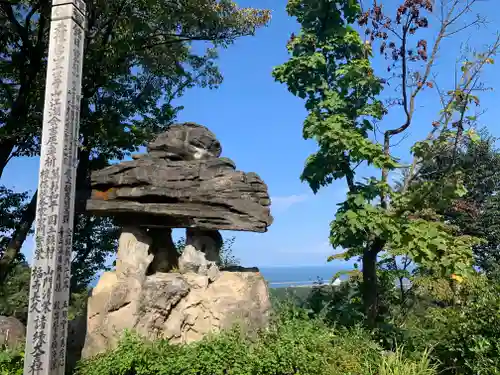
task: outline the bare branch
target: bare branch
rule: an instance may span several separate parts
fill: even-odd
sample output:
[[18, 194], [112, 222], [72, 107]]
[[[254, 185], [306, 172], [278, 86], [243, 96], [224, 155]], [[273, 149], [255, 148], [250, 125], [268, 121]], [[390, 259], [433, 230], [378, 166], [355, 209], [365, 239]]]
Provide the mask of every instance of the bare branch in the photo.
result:
[[456, 34], [460, 32], [473, 26], [480, 26], [480, 25], [485, 22], [479, 18], [474, 21], [470, 23], [465, 25], [462, 27], [458, 29], [445, 34], [444, 37], [446, 38]]
[[[500, 33], [494, 42], [482, 56], [478, 59], [467, 69], [462, 74], [462, 78], [455, 84], [455, 88], [443, 108], [442, 114], [437, 122], [442, 125], [439, 127], [435, 125], [426, 138], [426, 140], [430, 140], [434, 138], [435, 133], [440, 129], [444, 129], [448, 128], [452, 115], [450, 109], [456, 98], [457, 92], [463, 92], [468, 98], [472, 92], [478, 89], [479, 81], [479, 76], [485, 66], [500, 49]], [[419, 174], [417, 167], [421, 162], [414, 156], [410, 170], [405, 180], [403, 188], [403, 192], [407, 190], [411, 183]], [[463, 121], [463, 112], [461, 115], [461, 121]]]

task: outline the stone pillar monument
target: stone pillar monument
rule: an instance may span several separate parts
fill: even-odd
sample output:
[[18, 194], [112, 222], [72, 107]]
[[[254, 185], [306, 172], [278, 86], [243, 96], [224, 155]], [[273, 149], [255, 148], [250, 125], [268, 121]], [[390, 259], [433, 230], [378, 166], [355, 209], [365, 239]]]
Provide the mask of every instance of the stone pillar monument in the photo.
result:
[[81, 0], [52, 0], [52, 8], [42, 136], [35, 231], [35, 248], [33, 257], [25, 354], [24, 374], [49, 375], [64, 374], [65, 364], [72, 246], [75, 186], [78, 139], [85, 22], [85, 3]]

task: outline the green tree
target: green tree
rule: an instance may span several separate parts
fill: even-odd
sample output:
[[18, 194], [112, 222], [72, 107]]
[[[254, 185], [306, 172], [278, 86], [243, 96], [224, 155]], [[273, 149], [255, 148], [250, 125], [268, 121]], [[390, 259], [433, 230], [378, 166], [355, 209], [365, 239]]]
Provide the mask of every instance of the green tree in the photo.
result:
[[412, 319], [406, 322], [406, 344], [418, 355], [426, 348], [433, 347], [431, 355], [439, 368], [439, 373], [444, 374], [478, 375], [476, 374], [498, 375], [500, 368], [500, 346], [497, 339], [500, 334], [500, 285], [496, 279], [494, 283], [483, 274], [478, 273], [464, 281], [459, 288], [452, 288], [445, 279], [438, 283], [434, 280], [427, 280], [423, 278], [417, 280], [417, 295], [420, 301], [432, 300], [431, 304], [413, 314]]
[[[269, 11], [249, 8], [240, 8], [233, 2], [226, 0], [185, 0], [174, 2], [115, 1], [92, 0], [87, 2], [88, 16], [88, 31], [86, 35], [81, 109], [79, 162], [77, 176], [77, 213], [84, 213], [90, 171], [104, 166], [108, 160], [121, 159], [168, 126], [181, 108], [173, 106], [172, 101], [194, 86], [214, 88], [221, 83], [222, 77], [216, 66], [217, 48], [225, 48], [240, 36], [252, 35], [258, 27], [265, 25], [270, 17]], [[0, 177], [9, 160], [14, 157], [38, 155], [39, 147], [50, 12], [50, 2], [46, 0], [0, 2]], [[4, 279], [12, 260], [18, 254], [35, 217], [36, 192], [23, 213], [23, 218], [5, 249], [0, 264], [0, 280]], [[198, 47], [207, 46], [205, 50], [192, 46], [197, 41], [201, 43]]]
[[[465, 274], [470, 271], [471, 247], [478, 241], [470, 236], [460, 235], [435, 212], [435, 202], [427, 198], [429, 191], [440, 191], [441, 204], [464, 191], [461, 176], [452, 169], [444, 179], [434, 183], [413, 185], [411, 191], [394, 189], [389, 183], [389, 174], [401, 166], [393, 155], [391, 139], [407, 130], [412, 123], [415, 99], [426, 83], [426, 74], [412, 87], [408, 82], [409, 71], [405, 67], [400, 75], [404, 89], [405, 122], [400, 127], [384, 130], [382, 145], [370, 135], [375, 129], [375, 122], [381, 120], [388, 108], [377, 98], [383, 88], [383, 80], [376, 77], [370, 65], [372, 42], [377, 35], [384, 39], [383, 30], [378, 29], [366, 43], [351, 25], [357, 19], [363, 26], [371, 16], [380, 24], [386, 19], [379, 7], [362, 14], [358, 1], [342, 0], [333, 1], [289, 0], [287, 7], [288, 13], [299, 21], [301, 28], [299, 35], [293, 35], [287, 45], [292, 56], [290, 60], [274, 70], [273, 75], [278, 82], [286, 83], [290, 92], [306, 100], [307, 117], [304, 123], [303, 138], [316, 140], [319, 150], [308, 158], [301, 179], [308, 182], [314, 192], [336, 180], [344, 179], [349, 189], [346, 201], [340, 204], [335, 219], [331, 224], [330, 241], [333, 247], [343, 247], [345, 252], [329, 259], [360, 257], [362, 261], [363, 283], [363, 298], [367, 323], [374, 326], [379, 313], [377, 266], [378, 256], [385, 252], [395, 258], [404, 254], [436, 275]], [[394, 23], [402, 26], [402, 43], [419, 28], [424, 28], [428, 25], [423, 13], [433, 9], [430, 1], [405, 1], [398, 10], [398, 20]], [[448, 122], [434, 139], [416, 143], [412, 151], [420, 158], [430, 157], [426, 150], [433, 145], [466, 136], [465, 131], [455, 131]], [[401, 53], [393, 55], [393, 61], [403, 59], [402, 65], [411, 60], [426, 61], [431, 68], [436, 53], [429, 56], [421, 51], [416, 59], [403, 43]], [[463, 116], [469, 109], [469, 100], [462, 101], [458, 92], [452, 99], [448, 111]], [[357, 171], [360, 164], [380, 170], [380, 177], [362, 178]], [[453, 11], [447, 17], [454, 17]]]
[[16, 227], [22, 219], [22, 214], [27, 202], [29, 195], [27, 192], [15, 192], [11, 189], [9, 189], [4, 186], [0, 186], [0, 256], [8, 243], [11, 236]]
[[73, 255], [71, 273], [71, 291], [76, 292], [85, 291], [90, 283], [98, 272], [106, 268], [107, 261], [116, 251], [118, 245], [119, 227], [115, 225], [111, 218], [103, 217], [97, 217], [80, 214], [76, 221], [73, 245]]
[[13, 316], [25, 323], [27, 322], [28, 307], [30, 276], [30, 269], [28, 265], [25, 261], [19, 261], [9, 270], [9, 276], [4, 283], [0, 284], [0, 315], [7, 316]]
[[482, 137], [480, 141], [474, 142], [467, 138], [463, 140], [456, 150], [452, 143], [437, 151], [433, 158], [429, 159], [422, 165], [421, 170], [417, 179], [421, 181], [430, 181], [441, 178], [452, 161], [462, 171], [464, 178], [464, 184], [467, 190], [465, 195], [453, 201], [450, 206], [443, 208], [442, 213], [446, 220], [457, 226], [461, 233], [475, 236], [486, 240], [474, 247], [474, 255], [478, 266], [483, 270], [490, 272], [498, 270], [500, 263], [500, 218], [499, 214], [500, 204], [500, 153], [495, 145], [496, 139], [483, 130], [478, 136]]

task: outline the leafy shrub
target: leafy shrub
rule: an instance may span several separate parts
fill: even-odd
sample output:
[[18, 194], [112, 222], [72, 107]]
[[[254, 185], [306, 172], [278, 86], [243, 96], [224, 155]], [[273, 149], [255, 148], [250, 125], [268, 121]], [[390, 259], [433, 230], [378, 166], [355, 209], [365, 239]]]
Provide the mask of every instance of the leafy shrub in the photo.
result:
[[484, 275], [477, 275], [456, 286], [455, 290], [444, 290], [444, 283], [439, 293], [444, 301], [434, 300], [435, 306], [429, 308], [420, 316], [415, 317], [409, 329], [408, 343], [417, 346], [416, 350], [432, 346], [432, 356], [439, 365], [443, 374], [500, 375], [500, 284], [487, 279]]
[[437, 375], [437, 368], [431, 364], [429, 353], [426, 349], [423, 353], [418, 361], [413, 361], [405, 357], [402, 350], [398, 348], [395, 352], [390, 352], [383, 356], [377, 374], [380, 375]]
[[[378, 345], [368, 339], [366, 332], [359, 328], [333, 330], [318, 319], [309, 319], [306, 311], [292, 306], [283, 308], [268, 329], [259, 332], [251, 338], [241, 334], [241, 330], [236, 329], [209, 337], [200, 342], [187, 345], [171, 345], [166, 341], [146, 342], [131, 334], [126, 335], [117, 349], [82, 362], [77, 369], [78, 375], [148, 375], [152, 374], [173, 375], [195, 374], [200, 375], [282, 375], [286, 374], [319, 375], [364, 375], [379, 374], [382, 369], [390, 369], [392, 365], [382, 361], [383, 352]], [[434, 373], [424, 366], [422, 372], [400, 372], [405, 375], [428, 375]], [[404, 365], [416, 369], [422, 368], [410, 360], [405, 360]], [[398, 372], [385, 372], [385, 374], [394, 374]]]
[[339, 325], [343, 327], [352, 327], [364, 322], [364, 317], [363, 306], [361, 296], [360, 281], [357, 274], [355, 277], [350, 277], [339, 285], [327, 284], [323, 284], [321, 280], [316, 283], [316, 287], [312, 288], [311, 292], [308, 297], [303, 306], [309, 311], [311, 317], [320, 317], [330, 325]]
[[0, 375], [23, 375], [23, 370], [24, 356], [22, 352], [11, 350], [4, 348], [0, 348]]

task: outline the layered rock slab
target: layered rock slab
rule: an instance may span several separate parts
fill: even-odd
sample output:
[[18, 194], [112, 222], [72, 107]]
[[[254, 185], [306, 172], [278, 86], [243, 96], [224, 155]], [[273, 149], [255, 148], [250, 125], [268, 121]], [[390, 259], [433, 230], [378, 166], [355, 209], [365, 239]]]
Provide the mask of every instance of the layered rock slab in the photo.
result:
[[160, 159], [140, 159], [119, 163], [93, 173], [91, 181], [93, 189], [91, 198], [87, 203], [87, 212], [96, 215], [113, 216], [124, 219], [132, 214], [134, 218], [134, 222], [146, 227], [161, 227], [178, 228], [195, 227], [218, 230], [235, 230], [265, 232], [272, 221], [269, 208], [270, 202], [267, 187], [257, 174], [236, 171], [233, 162], [226, 158], [203, 160], [175, 161]]

